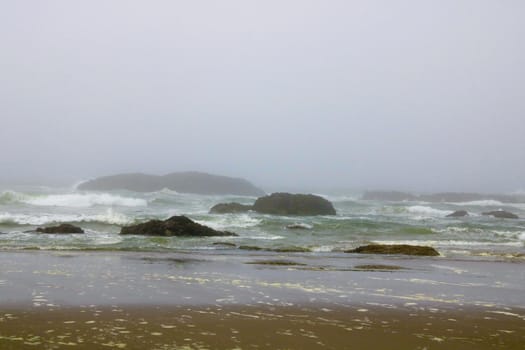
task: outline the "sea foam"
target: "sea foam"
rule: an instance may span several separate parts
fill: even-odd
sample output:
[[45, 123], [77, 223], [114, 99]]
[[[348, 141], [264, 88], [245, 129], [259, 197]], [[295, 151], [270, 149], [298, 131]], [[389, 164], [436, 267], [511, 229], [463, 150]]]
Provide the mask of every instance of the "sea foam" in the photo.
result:
[[431, 207], [425, 206], [417, 205], [415, 206], [411, 206], [406, 209], [410, 213], [416, 214], [433, 217], [444, 217], [449, 214], [451, 213], [451, 211], [436, 209]]
[[61, 214], [43, 213], [32, 215], [24, 214], [0, 213], [0, 224], [31, 225], [36, 225], [34, 226], [58, 223], [62, 223], [66, 222], [70, 223], [77, 222], [96, 222], [113, 225], [126, 225], [134, 222], [134, 220], [123, 214], [115, 212], [110, 208], [104, 213], [91, 215], [83, 214]]
[[126, 197], [104, 193], [98, 194], [66, 194], [46, 195], [26, 197], [22, 197], [20, 201], [30, 205], [41, 206], [51, 206], [74, 207], [82, 208], [95, 206], [99, 205], [104, 206], [119, 206], [136, 207], [147, 206], [148, 203], [145, 199]]

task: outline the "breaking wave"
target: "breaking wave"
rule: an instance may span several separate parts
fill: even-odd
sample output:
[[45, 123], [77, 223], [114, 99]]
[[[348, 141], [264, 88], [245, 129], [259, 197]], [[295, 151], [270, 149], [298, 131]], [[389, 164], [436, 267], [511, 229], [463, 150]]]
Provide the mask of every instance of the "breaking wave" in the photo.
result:
[[431, 207], [425, 206], [418, 205], [414, 206], [411, 206], [407, 208], [408, 213], [416, 214], [433, 217], [444, 217], [449, 214], [451, 213], [451, 211], [445, 210], [436, 209]]
[[22, 214], [0, 213], [0, 224], [31, 225], [42, 225], [58, 223], [75, 223], [86, 222], [101, 223], [113, 225], [126, 225], [134, 222], [134, 220], [123, 214], [115, 212], [110, 208], [104, 213], [91, 215], [83, 214], [40, 214], [34, 215]]
[[63, 194], [41, 195], [32, 195], [24, 194], [12, 191], [6, 191], [0, 194], [0, 204], [6, 204], [18, 202], [36, 206], [55, 206], [68, 207], [83, 208], [95, 206], [115, 206], [138, 207], [147, 206], [148, 204], [147, 200], [138, 198], [127, 197], [105, 193], [95, 193], [85, 194], [79, 193]]

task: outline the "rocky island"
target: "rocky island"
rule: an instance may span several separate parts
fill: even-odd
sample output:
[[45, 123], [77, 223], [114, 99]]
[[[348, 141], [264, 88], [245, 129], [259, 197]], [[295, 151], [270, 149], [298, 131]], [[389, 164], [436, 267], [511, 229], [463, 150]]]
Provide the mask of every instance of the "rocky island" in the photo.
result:
[[78, 186], [78, 190], [99, 191], [122, 190], [128, 190], [138, 192], [152, 192], [167, 189], [183, 193], [188, 193], [208, 195], [225, 195], [229, 194], [247, 196], [260, 196], [266, 193], [245, 179], [222, 176], [198, 172], [177, 172], [164, 175], [153, 175], [138, 173], [121, 174], [101, 177], [84, 182]]

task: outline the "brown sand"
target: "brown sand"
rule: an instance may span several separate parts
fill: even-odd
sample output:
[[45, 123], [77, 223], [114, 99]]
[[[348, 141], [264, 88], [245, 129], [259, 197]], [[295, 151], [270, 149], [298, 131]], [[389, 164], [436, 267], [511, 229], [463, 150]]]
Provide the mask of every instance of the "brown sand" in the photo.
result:
[[[0, 349], [64, 349], [71, 348], [94, 349], [120, 348], [131, 349], [453, 349], [525, 349], [525, 284], [522, 264], [512, 262], [466, 261], [441, 258], [367, 257], [352, 258], [347, 255], [331, 255], [256, 253], [229, 255], [213, 253], [176, 253], [158, 254], [105, 252], [101, 253], [73, 252], [0, 252]], [[384, 266], [398, 266], [403, 268], [388, 270]], [[383, 268], [362, 270], [362, 266]]]
[[137, 349], [474, 349], [523, 349], [525, 344], [525, 321], [511, 314], [491, 313], [475, 309], [461, 311], [426, 309], [387, 309], [380, 307], [348, 307], [335, 310], [319, 305], [306, 307], [191, 307], [142, 306], [119, 307], [76, 307], [43, 312], [39, 310], [4, 310], [0, 318], [0, 349], [56, 349], [61, 348], [101, 349], [114, 348]]

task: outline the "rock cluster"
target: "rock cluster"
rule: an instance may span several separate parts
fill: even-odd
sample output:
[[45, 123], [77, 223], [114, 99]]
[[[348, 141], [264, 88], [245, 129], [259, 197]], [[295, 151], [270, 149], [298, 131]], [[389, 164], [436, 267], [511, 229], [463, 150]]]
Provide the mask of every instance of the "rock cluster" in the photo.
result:
[[252, 206], [235, 203], [224, 203], [218, 204], [211, 208], [210, 213], [237, 213], [252, 210], [259, 213], [277, 215], [298, 215], [302, 216], [321, 215], [336, 215], [336, 212], [331, 202], [319, 196], [310, 194], [274, 193], [270, 195], [258, 198]]
[[236, 234], [228, 231], [219, 231], [195, 222], [185, 216], [173, 216], [166, 220], [151, 220], [147, 222], [135, 225], [127, 226], [122, 228], [120, 234], [123, 235], [139, 235], [162, 236], [170, 237], [171, 236], [194, 236], [198, 237], [209, 236], [236, 236]]
[[439, 254], [434, 248], [426, 246], [409, 245], [399, 244], [390, 245], [374, 244], [369, 245], [361, 246], [355, 249], [345, 251], [345, 253], [352, 253], [375, 254], [401, 254], [406, 255], [429, 256], [439, 256]]
[[38, 228], [37, 227], [36, 232], [40, 233], [49, 234], [65, 234], [80, 233], [84, 233], [83, 229], [79, 227], [69, 224], [61, 224], [57, 226]]

